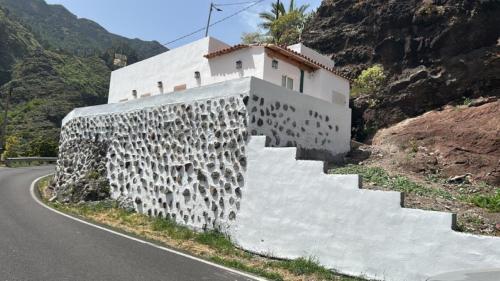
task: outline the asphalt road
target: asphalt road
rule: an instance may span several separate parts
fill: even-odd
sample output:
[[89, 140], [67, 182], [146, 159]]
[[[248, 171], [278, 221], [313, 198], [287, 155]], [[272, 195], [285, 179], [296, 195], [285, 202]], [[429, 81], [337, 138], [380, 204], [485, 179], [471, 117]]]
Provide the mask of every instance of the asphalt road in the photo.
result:
[[134, 280], [170, 280], [175, 281], [194, 280], [257, 280], [222, 268], [142, 243], [137, 242], [65, 217], [43, 207], [34, 200], [30, 193], [31, 182], [38, 177], [52, 172], [53, 167], [16, 168], [0, 168], [0, 280]]

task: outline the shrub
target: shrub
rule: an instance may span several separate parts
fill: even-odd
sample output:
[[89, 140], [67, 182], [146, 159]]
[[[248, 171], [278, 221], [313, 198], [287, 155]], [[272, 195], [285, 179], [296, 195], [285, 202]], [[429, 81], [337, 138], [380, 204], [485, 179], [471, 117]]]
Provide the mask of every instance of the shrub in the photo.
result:
[[48, 157], [52, 157], [57, 156], [58, 149], [58, 145], [56, 141], [55, 141], [49, 137], [36, 137], [36, 138], [29, 142], [29, 149], [28, 154], [31, 156]]
[[13, 157], [17, 157], [21, 155], [22, 153], [22, 146], [20, 138], [16, 136], [11, 135], [6, 138], [5, 145], [5, 150], [3, 156], [5, 158]]
[[372, 94], [380, 90], [385, 83], [387, 78], [382, 65], [377, 64], [367, 69], [363, 70], [361, 74], [358, 76], [353, 85], [352, 92], [351, 90], [353, 96]]

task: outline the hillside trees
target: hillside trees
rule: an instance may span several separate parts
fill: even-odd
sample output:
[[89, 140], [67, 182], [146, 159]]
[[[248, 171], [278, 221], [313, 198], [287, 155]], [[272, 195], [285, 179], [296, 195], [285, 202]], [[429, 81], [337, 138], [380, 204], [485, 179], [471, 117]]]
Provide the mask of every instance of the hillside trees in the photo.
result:
[[[156, 42], [145, 42], [138, 39], [129, 39], [112, 34], [94, 22], [76, 17], [60, 5], [48, 5], [42, 0], [0, 0], [0, 104], [6, 103], [6, 94], [12, 86], [12, 93], [7, 118], [7, 124], [4, 140], [8, 141], [7, 151], [4, 156], [56, 156], [62, 119], [74, 108], [106, 103], [111, 69], [116, 69], [115, 60], [116, 54], [125, 55], [127, 65], [168, 50]], [[0, 117], [0, 124], [3, 124], [4, 116], [2, 111]]]

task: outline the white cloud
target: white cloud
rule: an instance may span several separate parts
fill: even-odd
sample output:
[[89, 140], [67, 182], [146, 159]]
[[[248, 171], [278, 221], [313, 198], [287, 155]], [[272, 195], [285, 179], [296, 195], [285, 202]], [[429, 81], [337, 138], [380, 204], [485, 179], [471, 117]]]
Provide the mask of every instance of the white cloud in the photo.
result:
[[244, 26], [245, 31], [256, 31], [259, 29], [258, 25], [261, 21], [260, 16], [259, 18], [259, 13], [264, 11], [268, 9], [270, 5], [268, 1], [264, 1], [264, 2], [258, 4], [245, 11], [241, 14], [240, 20]]

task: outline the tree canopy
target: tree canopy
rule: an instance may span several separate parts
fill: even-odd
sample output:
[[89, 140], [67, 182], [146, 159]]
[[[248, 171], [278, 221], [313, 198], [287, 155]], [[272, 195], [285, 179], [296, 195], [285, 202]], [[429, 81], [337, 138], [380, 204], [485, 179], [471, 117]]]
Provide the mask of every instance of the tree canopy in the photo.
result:
[[265, 31], [263, 35], [259, 31], [242, 34], [242, 43], [257, 43], [262, 42], [273, 43], [283, 45], [288, 45], [296, 43], [300, 40], [300, 35], [308, 15], [306, 12], [310, 5], [305, 5], [297, 6], [295, 0], [290, 0], [287, 10], [284, 3], [280, 1], [279, 6], [276, 2], [272, 3], [270, 11], [266, 11], [259, 14], [259, 16], [262, 21], [258, 26]]

